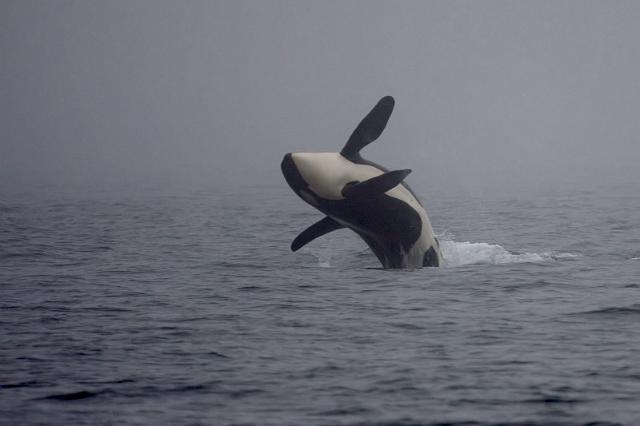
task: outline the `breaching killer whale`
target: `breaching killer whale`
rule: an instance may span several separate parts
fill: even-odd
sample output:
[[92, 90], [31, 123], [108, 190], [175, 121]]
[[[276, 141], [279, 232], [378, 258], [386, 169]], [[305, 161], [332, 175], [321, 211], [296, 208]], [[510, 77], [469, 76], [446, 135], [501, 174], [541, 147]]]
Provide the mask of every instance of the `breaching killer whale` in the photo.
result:
[[442, 257], [438, 243], [425, 210], [409, 187], [403, 180], [412, 171], [408, 169], [390, 171], [361, 157], [360, 150], [378, 138], [384, 129], [396, 103], [390, 95], [381, 99], [355, 129], [340, 153], [287, 153], [282, 160], [281, 167], [285, 179], [295, 193], [326, 216], [299, 234], [291, 244], [291, 250], [296, 251], [313, 240], [332, 231], [346, 227], [352, 230], [364, 240], [385, 268], [416, 268], [441, 265]]

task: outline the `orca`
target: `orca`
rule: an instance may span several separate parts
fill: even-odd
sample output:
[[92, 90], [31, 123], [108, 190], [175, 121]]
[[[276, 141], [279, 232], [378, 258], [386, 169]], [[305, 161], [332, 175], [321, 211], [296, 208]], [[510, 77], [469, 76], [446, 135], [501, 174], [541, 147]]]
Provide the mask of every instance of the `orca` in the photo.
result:
[[442, 257], [438, 241], [435, 237], [426, 212], [416, 196], [404, 180], [411, 170], [407, 169], [390, 171], [377, 164], [361, 158], [360, 151], [379, 137], [386, 126], [395, 104], [393, 97], [385, 95], [373, 108], [358, 125], [339, 153], [286, 153], [281, 164], [282, 172], [289, 186], [303, 200], [323, 213], [324, 217], [300, 233], [291, 243], [291, 250], [296, 251], [315, 239], [338, 229], [349, 228], [362, 238], [376, 256], [384, 269], [417, 268], [425, 266], [435, 267], [442, 265]]

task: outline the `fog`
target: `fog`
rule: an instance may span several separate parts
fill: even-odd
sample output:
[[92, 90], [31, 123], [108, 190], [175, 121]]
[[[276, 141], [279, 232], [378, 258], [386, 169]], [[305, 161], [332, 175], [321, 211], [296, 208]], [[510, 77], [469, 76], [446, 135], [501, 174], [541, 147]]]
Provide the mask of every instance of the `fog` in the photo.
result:
[[255, 184], [285, 185], [278, 167], [283, 154], [290, 151], [338, 151], [362, 117], [383, 95], [394, 95], [397, 106], [382, 137], [363, 151], [364, 156], [391, 168], [412, 168], [411, 182], [421, 193], [436, 188], [556, 187], [581, 182], [637, 182], [640, 178], [640, 114], [640, 2], [517, 1], [183, 1], [43, 1], [5, 0], [0, 3], [0, 180], [17, 189], [50, 182], [58, 185], [169, 183], [238, 187]]

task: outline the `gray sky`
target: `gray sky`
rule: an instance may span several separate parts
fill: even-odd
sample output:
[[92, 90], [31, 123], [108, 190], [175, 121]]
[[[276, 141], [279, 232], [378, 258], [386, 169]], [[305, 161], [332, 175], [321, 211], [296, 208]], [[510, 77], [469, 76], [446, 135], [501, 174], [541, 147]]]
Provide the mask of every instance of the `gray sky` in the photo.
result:
[[396, 108], [383, 137], [364, 151], [366, 157], [392, 168], [413, 168], [412, 186], [464, 186], [502, 183], [558, 185], [584, 179], [639, 181], [640, 142], [640, 1], [585, 1], [240, 1], [2, 0], [0, 6], [0, 179], [9, 184], [160, 181], [209, 182], [222, 184], [283, 183], [279, 170], [280, 157], [287, 151], [338, 151], [358, 122], [382, 95], [395, 96]]

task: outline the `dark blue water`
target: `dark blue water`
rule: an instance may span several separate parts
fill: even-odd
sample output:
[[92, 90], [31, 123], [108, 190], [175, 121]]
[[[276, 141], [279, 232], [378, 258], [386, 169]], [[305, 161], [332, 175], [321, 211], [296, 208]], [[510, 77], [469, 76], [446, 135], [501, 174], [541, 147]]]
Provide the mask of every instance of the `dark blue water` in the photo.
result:
[[442, 237], [446, 268], [383, 272], [364, 244], [346, 230], [317, 240], [296, 254], [287, 247], [298, 232], [321, 216], [294, 196], [284, 184], [271, 187], [243, 188], [233, 191], [211, 189], [115, 191], [89, 190], [4, 191], [0, 198], [0, 423], [9, 424], [415, 425], [432, 424], [640, 424], [640, 196], [635, 185], [595, 189], [553, 189], [514, 193], [430, 193], [423, 197], [436, 232]]

